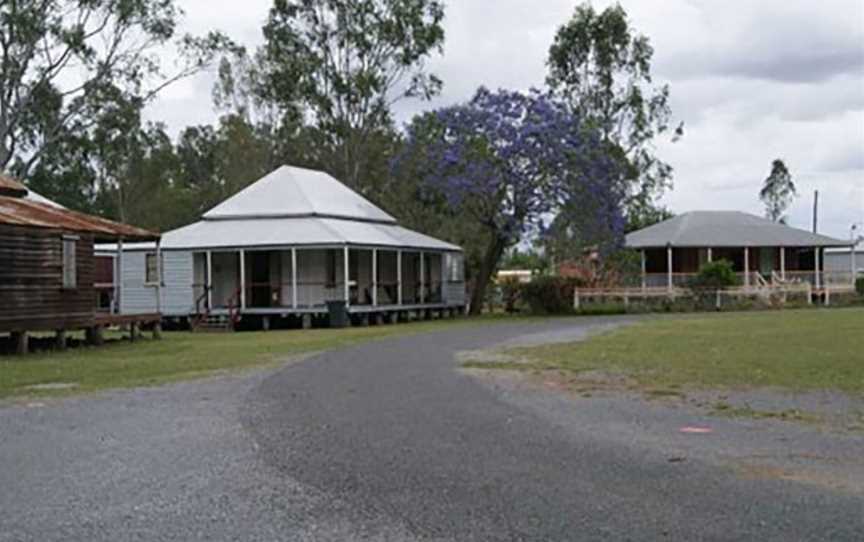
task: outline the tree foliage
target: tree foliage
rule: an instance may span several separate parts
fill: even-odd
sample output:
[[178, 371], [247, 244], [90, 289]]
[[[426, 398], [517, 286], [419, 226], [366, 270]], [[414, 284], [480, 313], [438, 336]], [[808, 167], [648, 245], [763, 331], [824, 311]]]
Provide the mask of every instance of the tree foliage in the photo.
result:
[[[651, 73], [653, 50], [648, 38], [632, 28], [622, 7], [618, 3], [598, 13], [588, 1], [577, 7], [571, 19], [558, 29], [548, 56], [548, 84], [559, 95], [566, 99], [575, 114], [590, 127], [600, 133], [609, 153], [620, 160], [629, 184], [626, 205], [628, 215], [650, 214], [656, 197], [671, 186], [672, 168], [655, 155], [654, 140], [670, 130], [669, 85], [654, 85]], [[683, 135], [683, 124], [674, 129], [674, 140]], [[642, 222], [642, 218], [634, 216], [633, 221]]]
[[798, 193], [789, 171], [782, 159], [775, 159], [772, 163], [770, 174], [765, 180], [759, 196], [765, 206], [766, 217], [773, 221], [785, 223], [786, 219], [785, 213]]
[[423, 164], [413, 173], [423, 180], [425, 189], [440, 196], [461, 220], [473, 222], [482, 229], [487, 241], [474, 283], [472, 310], [479, 311], [490, 279], [506, 249], [516, 244], [526, 235], [540, 230], [546, 217], [576, 194], [591, 194], [599, 204], [594, 208], [596, 228], [621, 233], [624, 225], [619, 213], [621, 193], [616, 190], [617, 163], [602, 151], [601, 140], [558, 102], [538, 93], [524, 94], [506, 91], [491, 92], [481, 88], [469, 103], [445, 108], [419, 116], [408, 126], [406, 147], [395, 163], [396, 170]]
[[[103, 111], [114, 106], [126, 108], [129, 103], [144, 104], [168, 84], [196, 72], [209, 61], [214, 52], [231, 45], [222, 34], [212, 33], [204, 37], [176, 36], [176, 27], [182, 13], [172, 0], [17, 0], [0, 3], [0, 155], [0, 168], [8, 168], [21, 177], [29, 176], [46, 153], [57, 153], [58, 149], [84, 144], [85, 134], [101, 120]], [[160, 48], [172, 43], [181, 53], [182, 63], [167, 73], [159, 59]], [[37, 174], [44, 177], [47, 167]]]
[[424, 69], [425, 61], [442, 47], [444, 36], [442, 21], [444, 13], [442, 2], [435, 0], [276, 0], [264, 27], [265, 45], [261, 55], [259, 95], [286, 110], [299, 107], [310, 118], [315, 129], [316, 148], [323, 153], [322, 160], [331, 172], [354, 188], [366, 192], [362, 179], [368, 166], [369, 146], [392, 126], [391, 107], [399, 99], [417, 97], [427, 99], [440, 91], [441, 81]]

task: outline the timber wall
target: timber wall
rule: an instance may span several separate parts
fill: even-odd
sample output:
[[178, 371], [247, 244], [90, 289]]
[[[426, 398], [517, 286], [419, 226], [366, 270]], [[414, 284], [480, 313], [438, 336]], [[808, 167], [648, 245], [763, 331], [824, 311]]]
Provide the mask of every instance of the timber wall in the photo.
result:
[[62, 242], [64, 231], [6, 225], [0, 225], [0, 332], [38, 330], [75, 329], [92, 325], [95, 305], [93, 237], [88, 234], [76, 234], [76, 262], [77, 288], [64, 290], [62, 283]]

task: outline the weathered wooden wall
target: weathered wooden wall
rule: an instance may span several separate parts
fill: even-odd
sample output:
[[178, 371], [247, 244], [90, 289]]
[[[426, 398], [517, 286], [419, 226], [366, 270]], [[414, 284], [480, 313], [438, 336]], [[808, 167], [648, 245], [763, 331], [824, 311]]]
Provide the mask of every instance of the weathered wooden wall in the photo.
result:
[[64, 290], [62, 280], [62, 231], [6, 225], [0, 225], [0, 332], [69, 329], [76, 329], [92, 325], [95, 305], [93, 237], [87, 234], [76, 234], [79, 238], [76, 244], [77, 288]]

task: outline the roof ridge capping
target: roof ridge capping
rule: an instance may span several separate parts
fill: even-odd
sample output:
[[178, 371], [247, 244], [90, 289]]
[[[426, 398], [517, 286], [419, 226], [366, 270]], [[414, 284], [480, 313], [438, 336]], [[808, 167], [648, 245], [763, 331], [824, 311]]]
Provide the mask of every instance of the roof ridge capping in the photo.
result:
[[709, 210], [705, 211], [690, 211], [626, 235], [626, 245], [631, 248], [657, 248], [669, 246], [690, 247], [740, 247], [744, 246], [827, 247], [836, 247], [849, 246], [849, 242], [769, 220], [763, 217], [736, 210]]
[[285, 218], [328, 217], [359, 221], [396, 224], [396, 219], [326, 172], [287, 165], [283, 165], [246, 187], [236, 194], [204, 213], [203, 219], [208, 220], [267, 218]]

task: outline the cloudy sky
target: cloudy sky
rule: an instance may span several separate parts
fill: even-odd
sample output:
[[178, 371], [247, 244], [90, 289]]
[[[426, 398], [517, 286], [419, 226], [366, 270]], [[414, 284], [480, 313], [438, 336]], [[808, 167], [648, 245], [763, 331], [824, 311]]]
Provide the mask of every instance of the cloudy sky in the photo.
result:
[[[685, 137], [677, 143], [658, 141], [658, 154], [675, 167], [675, 187], [663, 199], [676, 213], [699, 209], [736, 209], [762, 214], [757, 194], [774, 158], [784, 158], [801, 193], [790, 212], [791, 225], [809, 228], [814, 189], [820, 191], [820, 232], [848, 239], [851, 224], [864, 221], [864, 2], [853, 0], [623, 0], [634, 27], [649, 36], [655, 48], [654, 79], [671, 84], [673, 115], [685, 123]], [[524, 90], [544, 83], [545, 57], [557, 27], [568, 19], [578, 2], [573, 0], [448, 0], [445, 50], [428, 66], [446, 82], [443, 94], [431, 103], [401, 103], [397, 111], [402, 122], [421, 109], [467, 100], [479, 85]], [[187, 13], [185, 31], [199, 33], [218, 28], [251, 48], [261, 42], [260, 27], [273, 0], [218, 2], [211, 0], [178, 0]], [[150, 119], [165, 122], [175, 134], [186, 125], [213, 122], [215, 116], [210, 105], [211, 75], [206, 74], [171, 87], [149, 111]], [[595, 7], [602, 8], [611, 2], [594, 0]]]

